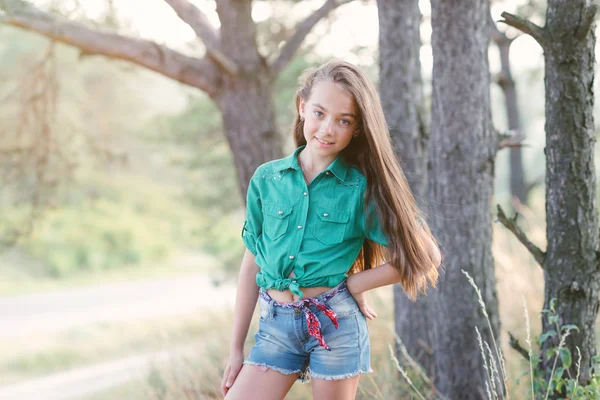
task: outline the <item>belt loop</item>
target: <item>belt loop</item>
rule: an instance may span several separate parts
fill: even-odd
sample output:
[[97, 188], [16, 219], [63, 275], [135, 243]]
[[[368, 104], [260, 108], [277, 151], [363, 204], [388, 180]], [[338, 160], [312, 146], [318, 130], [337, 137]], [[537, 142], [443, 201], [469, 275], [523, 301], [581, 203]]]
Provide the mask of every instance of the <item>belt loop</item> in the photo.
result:
[[274, 300], [272, 299], [270, 299], [268, 303], [269, 319], [273, 319], [275, 315], [275, 309]]

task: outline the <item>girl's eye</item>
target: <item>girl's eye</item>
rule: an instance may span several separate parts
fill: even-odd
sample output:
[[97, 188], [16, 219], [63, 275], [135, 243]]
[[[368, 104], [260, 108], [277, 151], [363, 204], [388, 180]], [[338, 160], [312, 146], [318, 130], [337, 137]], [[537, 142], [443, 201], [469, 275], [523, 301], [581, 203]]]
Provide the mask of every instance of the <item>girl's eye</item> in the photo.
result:
[[340, 122], [343, 124], [341, 125], [348, 126], [352, 123], [350, 121], [346, 120], [341, 120]]
[[321, 111], [314, 111], [314, 115], [320, 118], [321, 117], [324, 115]]

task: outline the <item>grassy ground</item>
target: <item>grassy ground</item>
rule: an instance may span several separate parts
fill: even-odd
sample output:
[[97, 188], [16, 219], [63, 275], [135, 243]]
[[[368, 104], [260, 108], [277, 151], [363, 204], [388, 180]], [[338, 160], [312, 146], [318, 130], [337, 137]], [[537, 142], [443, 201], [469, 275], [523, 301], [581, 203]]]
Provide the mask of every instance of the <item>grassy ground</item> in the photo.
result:
[[[112, 399], [219, 399], [221, 373], [227, 358], [228, 341], [232, 325], [232, 312], [217, 315], [189, 316], [156, 320], [134, 321], [124, 324], [107, 324], [74, 330], [60, 334], [4, 341], [0, 345], [0, 383], [22, 379], [146, 352], [168, 349], [194, 343], [194, 352], [173, 357], [168, 363], [157, 365], [146, 377], [91, 396], [91, 400]], [[520, 243], [502, 226], [495, 224], [493, 252], [496, 264], [497, 285], [502, 325], [501, 345], [506, 359], [511, 399], [527, 399], [528, 379], [526, 375], [518, 385], [517, 378], [528, 369], [528, 364], [507, 345], [509, 330], [524, 344], [526, 336], [523, 297], [527, 302], [531, 323], [532, 337], [539, 335], [543, 297], [543, 278], [541, 270]], [[383, 288], [372, 293], [372, 302], [379, 314], [379, 319], [369, 322], [372, 350], [372, 365], [375, 373], [361, 378], [358, 399], [416, 398], [414, 393], [399, 375], [387, 347], [394, 344], [391, 288]], [[521, 208], [519, 223], [527, 232], [529, 238], [541, 248], [545, 248], [545, 228], [542, 216]], [[295, 384], [287, 399], [310, 399], [311, 384]], [[430, 391], [422, 381], [413, 376], [416, 384], [428, 399]], [[170, 273], [177, 269], [159, 268], [157, 274]], [[136, 278], [149, 277], [145, 273], [132, 276]], [[251, 333], [246, 348], [252, 345]], [[98, 280], [114, 278], [104, 275]], [[538, 204], [536, 209], [543, 209], [543, 204]]]
[[19, 338], [4, 338], [0, 344], [0, 384], [12, 383], [35, 377], [63, 371], [70, 369], [148, 352], [157, 351], [204, 340], [215, 327], [206, 321], [207, 316], [191, 315], [183, 315], [174, 317], [105, 324], [73, 329], [64, 332], [35, 335]]
[[[158, 366], [144, 380], [134, 381], [88, 398], [95, 400], [120, 398], [135, 399], [148, 399], [152, 398], [169, 399], [220, 399], [220, 380], [223, 368], [226, 362], [229, 336], [223, 332], [230, 332], [232, 322], [231, 313], [213, 318], [211, 324], [212, 328], [203, 335], [203, 345], [198, 346], [196, 354], [176, 357], [166, 365]], [[397, 398], [397, 393], [410, 393], [405, 383], [397, 378], [393, 361], [389, 358], [388, 345], [393, 343], [392, 323], [390, 303], [392, 295], [388, 287], [377, 291], [372, 297], [373, 304], [381, 315], [377, 320], [368, 322], [371, 331], [373, 352], [372, 361], [375, 373], [361, 377], [358, 399], [384, 399]], [[301, 384], [296, 383], [287, 398], [301, 400], [311, 398], [311, 383]], [[245, 349], [248, 351], [252, 343], [252, 335], [250, 335]], [[254, 324], [249, 331], [253, 332], [256, 328]]]

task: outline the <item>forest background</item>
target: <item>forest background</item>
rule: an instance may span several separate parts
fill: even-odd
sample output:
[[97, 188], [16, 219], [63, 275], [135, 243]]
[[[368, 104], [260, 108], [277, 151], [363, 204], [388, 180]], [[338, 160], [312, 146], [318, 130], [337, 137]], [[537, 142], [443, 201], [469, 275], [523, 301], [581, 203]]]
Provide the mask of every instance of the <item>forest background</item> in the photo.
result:
[[[70, 47], [15, 28], [0, 25], [0, 129], [5, 147], [33, 140], [38, 150], [17, 167], [4, 171], [0, 215], [0, 237], [4, 246], [0, 255], [0, 307], [4, 319], [0, 349], [0, 389], [13, 390], [48, 377], [143, 356], [140, 363], [150, 361], [151, 369], [121, 383], [111, 378], [88, 398], [146, 398], [181, 391], [211, 397], [217, 390], [218, 377], [226, 356], [230, 306], [225, 302], [220, 310], [204, 308], [201, 301], [185, 307], [188, 297], [177, 298], [184, 282], [203, 277], [210, 283], [205, 292], [224, 297], [229, 296], [243, 248], [239, 233], [244, 216], [243, 201], [238, 190], [232, 156], [222, 131], [220, 114], [205, 94], [128, 63], [84, 55]], [[334, 56], [356, 63], [378, 82], [376, 3], [365, 1], [340, 6], [313, 28], [297, 55], [279, 77], [275, 87], [277, 120], [286, 154], [294, 148], [288, 129], [293, 113], [293, 95], [299, 73]], [[168, 282], [172, 295], [170, 311], [143, 312], [118, 322], [113, 316], [80, 324], [59, 324], [50, 332], [32, 322], [44, 312], [31, 312], [17, 300], [94, 288], [112, 289], [117, 282], [146, 282]], [[526, 146], [522, 149], [525, 178], [532, 185], [528, 207], [521, 207], [529, 237], [541, 246], [545, 239], [543, 179], [544, 175], [544, 100], [542, 51], [532, 38], [523, 35], [511, 45], [511, 59]], [[154, 40], [192, 56], [204, 51], [191, 30], [162, 1], [144, 1], [144, 12], [139, 12], [141, 1], [99, 1], [94, 2], [34, 1], [41, 8], [51, 8], [95, 26], [107, 26], [125, 34]], [[502, 326], [502, 341], [513, 383], [528, 366], [507, 347], [507, 332], [526, 338], [521, 295], [525, 295], [531, 316], [539, 315], [543, 302], [542, 274], [528, 253], [500, 226], [494, 228], [494, 252]], [[380, 374], [362, 381], [361, 396], [385, 398], [407, 389], [396, 375], [395, 367], [386, 346], [394, 343], [390, 290], [379, 290], [373, 299], [383, 315], [372, 325], [373, 334], [383, 338], [374, 358]], [[279, 39], [287, 37], [296, 23], [320, 6], [321, 2], [254, 1], [253, 8], [261, 49], [275, 51]], [[431, 97], [430, 2], [419, 2], [423, 14], [421, 59], [425, 98]], [[511, 208], [508, 152], [500, 152], [496, 158], [494, 202]], [[545, 10], [543, 2], [514, 1], [493, 1], [492, 14], [497, 20], [503, 10], [540, 19]], [[494, 128], [507, 130], [503, 93], [495, 82], [490, 85]], [[492, 77], [501, 70], [497, 49], [490, 45], [489, 60]], [[210, 2], [196, 2], [208, 16], [215, 17]], [[308, 389], [297, 386], [290, 398], [305, 398]], [[541, 332], [538, 319], [532, 318], [532, 335]], [[27, 141], [12, 136], [17, 130], [27, 133]], [[526, 385], [515, 385], [514, 393], [527, 393]], [[16, 334], [23, 321], [32, 323]], [[501, 26], [511, 36], [517, 32]]]

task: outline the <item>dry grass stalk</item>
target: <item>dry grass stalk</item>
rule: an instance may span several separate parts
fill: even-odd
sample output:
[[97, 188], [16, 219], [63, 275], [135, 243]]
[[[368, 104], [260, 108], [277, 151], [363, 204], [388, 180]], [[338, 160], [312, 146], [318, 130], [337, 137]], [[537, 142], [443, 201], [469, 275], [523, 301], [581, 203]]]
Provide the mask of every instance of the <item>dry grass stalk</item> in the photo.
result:
[[510, 399], [509, 395], [508, 384], [508, 380], [503, 356], [500, 354], [502, 353], [496, 341], [487, 310], [481, 294], [480, 290], [468, 272], [462, 269], [462, 273], [464, 274], [471, 285], [475, 290], [478, 297], [478, 301], [488, 325], [494, 348], [499, 362], [503, 380], [506, 397], [507, 400]]
[[576, 349], [578, 353], [578, 360], [576, 364], [577, 368], [577, 375], [575, 381], [573, 392], [573, 399], [575, 398], [576, 388], [577, 390], [578, 381], [580, 376], [580, 372], [581, 362], [582, 357], [580, 349], [577, 345], [576, 348]]
[[561, 349], [565, 346], [566, 342], [566, 338], [570, 335], [571, 329], [567, 329], [564, 335], [561, 335], [561, 339], [558, 347], [555, 351], [555, 358], [551, 372], [548, 382], [547, 392], [546, 393], [545, 400], [547, 400], [550, 392], [551, 384], [555, 371], [558, 360], [560, 357], [560, 353]]
[[487, 341], [483, 341], [489, 357], [489, 365], [491, 373], [490, 383], [491, 381], [492, 394], [494, 399], [498, 399], [498, 389], [496, 386], [496, 378], [500, 378], [498, 371], [497, 365], [492, 351]]
[[532, 356], [533, 352], [532, 349], [531, 330], [529, 316], [528, 309], [525, 297], [526, 296], [522, 296], [523, 300], [524, 311], [526, 326], [526, 334], [527, 332], [526, 342], [528, 346], [529, 363], [530, 373], [532, 400], [535, 400], [534, 384], [533, 377], [533, 371]]
[[[486, 387], [488, 391], [488, 393], [490, 389], [488, 383], [488, 382], [492, 383], [492, 376], [490, 370], [488, 366], [486, 354], [481, 335], [478, 328], [476, 326], [475, 328], [478, 340], [478, 344], [480, 349], [480, 351], [484, 365], [484, 369], [485, 369], [487, 375], [488, 381], [486, 381]], [[491, 398], [491, 393], [489, 397]]]
[[419, 391], [412, 382], [409, 377], [405, 370], [402, 368], [399, 362], [394, 353], [394, 351], [392, 345], [388, 345], [391, 358], [395, 363], [396, 367], [400, 372], [411, 387], [417, 394], [422, 400], [426, 400], [425, 398]]

